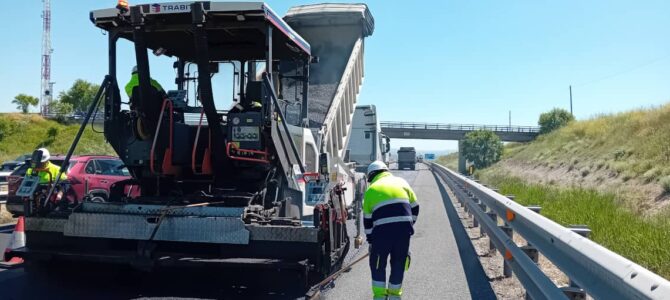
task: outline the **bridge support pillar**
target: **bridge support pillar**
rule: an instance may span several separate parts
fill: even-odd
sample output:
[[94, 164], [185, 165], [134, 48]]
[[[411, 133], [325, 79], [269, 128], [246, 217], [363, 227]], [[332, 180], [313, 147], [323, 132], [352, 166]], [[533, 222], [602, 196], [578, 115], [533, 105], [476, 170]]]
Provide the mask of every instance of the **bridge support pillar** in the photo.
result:
[[463, 145], [463, 140], [459, 140], [458, 143], [459, 158], [458, 161], [458, 172], [462, 174], [466, 174], [467, 170], [466, 169], [466, 160], [464, 156]]

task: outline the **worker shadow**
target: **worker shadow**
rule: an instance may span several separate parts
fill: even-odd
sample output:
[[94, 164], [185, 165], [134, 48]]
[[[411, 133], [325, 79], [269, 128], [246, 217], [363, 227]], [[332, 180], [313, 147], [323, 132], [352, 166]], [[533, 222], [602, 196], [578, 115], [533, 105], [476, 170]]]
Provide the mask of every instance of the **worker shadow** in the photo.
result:
[[457, 211], [453, 204], [451, 199], [445, 188], [445, 184], [437, 174], [433, 173], [439, 189], [454, 237], [456, 241], [459, 254], [466, 278], [472, 299], [497, 299], [496, 295], [492, 288], [488, 278], [480, 262], [476, 251], [465, 228], [461, 222]]
[[0, 299], [169, 299], [303, 299], [308, 289], [300, 284], [296, 274], [269, 270], [265, 271], [205, 268], [191, 269], [167, 269], [143, 272], [124, 267], [95, 264], [85, 265], [77, 264], [58, 270], [48, 270], [20, 269], [0, 272]]

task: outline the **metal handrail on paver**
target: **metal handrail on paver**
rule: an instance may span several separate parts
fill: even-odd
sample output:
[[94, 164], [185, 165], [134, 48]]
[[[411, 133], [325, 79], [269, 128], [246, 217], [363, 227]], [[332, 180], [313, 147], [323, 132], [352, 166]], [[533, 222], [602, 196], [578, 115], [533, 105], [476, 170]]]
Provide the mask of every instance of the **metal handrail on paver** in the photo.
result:
[[[523, 249], [515, 244], [510, 236], [502, 232], [497, 223], [497, 217], [502, 218], [506, 226], [523, 237], [534, 248], [566, 274], [570, 280], [596, 299], [670, 299], [670, 282], [662, 277], [557, 223], [475, 181], [434, 163], [430, 166], [450, 187], [459, 199], [475, 217], [512, 269], [532, 299], [545, 299], [564, 298], [554, 294], [557, 288], [551, 281], [544, 280], [547, 276], [537, 275], [537, 266], [533, 267], [529, 262], [534, 263]], [[491, 214], [496, 219], [494, 223]]]
[[518, 126], [496, 125], [459, 124], [422, 123], [408, 122], [390, 122], [386, 121], [384, 122], [380, 122], [381, 128], [408, 129], [440, 130], [468, 131], [483, 130], [488, 130], [496, 132], [534, 133], [539, 133], [540, 128], [536, 126]]

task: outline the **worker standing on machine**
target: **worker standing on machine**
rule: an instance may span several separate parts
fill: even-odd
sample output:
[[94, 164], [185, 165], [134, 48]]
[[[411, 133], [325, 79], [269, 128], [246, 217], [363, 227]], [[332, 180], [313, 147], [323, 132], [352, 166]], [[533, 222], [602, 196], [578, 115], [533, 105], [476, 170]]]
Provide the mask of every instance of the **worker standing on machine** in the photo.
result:
[[[25, 176], [39, 176], [39, 184], [51, 184], [56, 181], [56, 179], [60, 171], [60, 167], [50, 162], [50, 154], [47, 148], [40, 148], [35, 151], [41, 152], [41, 162], [31, 162], [35, 168], [31, 168], [27, 169]], [[59, 189], [54, 199], [58, 202], [62, 199], [63, 193], [63, 189]], [[67, 176], [64, 172], [60, 177], [60, 182], [67, 180]], [[34, 172], [37, 171], [37, 174]]]
[[[369, 260], [372, 277], [372, 288], [374, 299], [400, 299], [402, 292], [402, 282], [404, 273], [409, 267], [411, 259], [409, 253], [410, 237], [414, 233], [413, 226], [418, 217], [419, 209], [415, 194], [408, 183], [403, 179], [392, 175], [386, 165], [380, 161], [375, 161], [368, 166], [367, 173], [367, 179], [370, 184], [364, 196], [363, 208], [364, 214], [364, 224], [367, 241], [370, 245], [369, 254]], [[386, 267], [389, 256], [391, 269], [388, 287], [386, 281]]]

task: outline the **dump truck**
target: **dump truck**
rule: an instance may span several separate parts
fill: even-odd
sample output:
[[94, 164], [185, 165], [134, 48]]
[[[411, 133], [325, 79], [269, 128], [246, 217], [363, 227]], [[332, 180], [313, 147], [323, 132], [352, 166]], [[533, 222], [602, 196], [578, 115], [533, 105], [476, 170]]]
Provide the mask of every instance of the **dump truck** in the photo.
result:
[[[95, 10], [90, 13], [92, 23], [107, 34], [108, 71], [66, 158], [71, 156], [88, 121], [95, 115], [104, 115], [104, 135], [133, 177], [111, 185], [109, 196], [105, 201], [84, 201], [75, 207], [55, 209], [45, 204], [47, 197], [25, 199], [27, 245], [10, 253], [35, 263], [51, 260], [64, 260], [124, 264], [150, 271], [157, 267], [190, 266], [197, 265], [294, 269], [314, 280], [326, 276], [339, 268], [353, 240], [360, 242], [360, 227], [355, 240], [347, 235], [347, 219], [360, 217], [360, 206], [365, 180], [344, 157], [352, 126], [352, 120], [363, 78], [364, 39], [374, 32], [374, 20], [367, 6], [362, 4], [321, 4], [292, 7], [282, 19], [264, 2], [185, 2], [129, 6], [121, 1], [115, 8]], [[121, 39], [132, 46], [138, 82], [134, 85], [120, 83], [118, 66], [117, 45]], [[166, 56], [175, 73], [174, 85], [156, 88], [151, 76]], [[232, 92], [214, 93], [222, 88], [213, 84], [216, 78], [231, 79]], [[129, 186], [139, 187], [135, 197], [126, 192]], [[161, 60], [149, 59], [150, 54], [161, 56]], [[228, 106], [219, 105], [223, 98], [228, 100]], [[125, 103], [122, 91], [128, 93], [129, 99]]]
[[354, 114], [352, 131], [348, 147], [348, 157], [349, 161], [354, 162], [356, 167], [356, 171], [361, 172], [365, 172], [369, 164], [375, 161], [383, 161], [388, 164], [388, 154], [390, 151], [390, 140], [381, 130], [378, 119], [375, 105], [358, 105]]
[[398, 169], [401, 170], [408, 168], [414, 171], [416, 167], [417, 157], [416, 152], [414, 147], [400, 147], [397, 152], [398, 156], [397, 165], [398, 163]]

